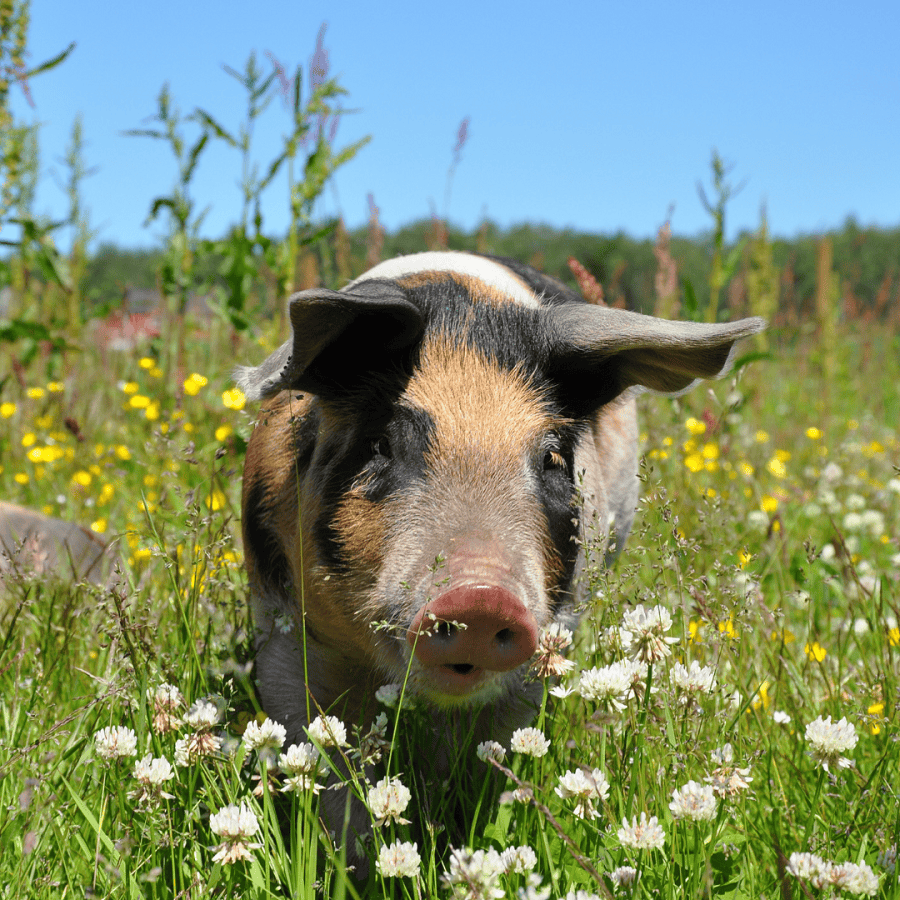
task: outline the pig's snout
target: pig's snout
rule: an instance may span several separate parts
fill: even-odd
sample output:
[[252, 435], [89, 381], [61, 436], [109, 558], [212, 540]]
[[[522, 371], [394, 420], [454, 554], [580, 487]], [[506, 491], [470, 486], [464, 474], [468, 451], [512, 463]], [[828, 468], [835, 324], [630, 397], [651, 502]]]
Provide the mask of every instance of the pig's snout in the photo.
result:
[[455, 587], [423, 606], [416, 614], [407, 633], [407, 639], [417, 659], [424, 667], [433, 671], [439, 667], [454, 681], [478, 675], [483, 670], [502, 672], [512, 670], [530, 659], [537, 647], [539, 630], [535, 618], [519, 599], [506, 589], [497, 585], [475, 584]]

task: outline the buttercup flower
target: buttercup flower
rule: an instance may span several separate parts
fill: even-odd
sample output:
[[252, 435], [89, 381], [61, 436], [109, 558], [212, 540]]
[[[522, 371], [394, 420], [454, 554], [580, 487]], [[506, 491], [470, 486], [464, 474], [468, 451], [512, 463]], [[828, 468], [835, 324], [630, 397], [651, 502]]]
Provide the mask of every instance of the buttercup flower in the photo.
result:
[[368, 790], [367, 804], [375, 820], [375, 826], [381, 826], [390, 821], [405, 824], [409, 823], [408, 819], [402, 818], [402, 814], [410, 803], [411, 793], [398, 777], [381, 779], [377, 784]]
[[512, 736], [510, 746], [512, 752], [535, 757], [542, 757], [548, 752], [550, 743], [540, 730], [532, 727], [516, 729]]
[[833, 724], [830, 715], [824, 719], [820, 716], [806, 727], [805, 735], [812, 748], [810, 754], [814, 760], [828, 771], [831, 764], [843, 769], [852, 766], [852, 761], [841, 754], [854, 748], [859, 740], [852, 724], [845, 717]]
[[98, 756], [107, 761], [111, 761], [131, 756], [137, 756], [137, 738], [135, 733], [132, 729], [122, 726], [111, 726], [99, 730], [95, 735], [95, 744]]
[[421, 859], [417, 849], [417, 843], [403, 842], [398, 841], [380, 848], [376, 866], [377, 871], [384, 877], [416, 877], [419, 873]]
[[634, 817], [630, 826], [627, 819], [623, 819], [623, 827], [617, 830], [617, 836], [622, 846], [638, 850], [649, 849], [662, 849], [665, 841], [665, 834], [658, 821], [657, 817], [653, 816], [648, 819], [646, 813], [642, 812], [639, 819]]
[[217, 813], [210, 816], [209, 824], [212, 833], [225, 839], [218, 847], [212, 861], [232, 864], [240, 860], [252, 859], [251, 849], [258, 849], [261, 845], [248, 843], [247, 839], [258, 831], [259, 823], [255, 814], [243, 801], [240, 806], [230, 805], [224, 807]]

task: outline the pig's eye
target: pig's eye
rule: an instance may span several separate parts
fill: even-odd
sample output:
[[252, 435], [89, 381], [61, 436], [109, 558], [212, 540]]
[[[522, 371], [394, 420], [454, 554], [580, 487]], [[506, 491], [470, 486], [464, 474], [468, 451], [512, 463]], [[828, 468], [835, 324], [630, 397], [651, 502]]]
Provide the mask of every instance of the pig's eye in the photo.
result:
[[555, 450], [548, 450], [544, 452], [543, 463], [543, 468], [545, 472], [558, 471], [566, 472], [568, 467], [562, 454]]
[[380, 457], [384, 459], [391, 459], [392, 453], [390, 443], [384, 434], [372, 442], [371, 447], [371, 454], [373, 459]]

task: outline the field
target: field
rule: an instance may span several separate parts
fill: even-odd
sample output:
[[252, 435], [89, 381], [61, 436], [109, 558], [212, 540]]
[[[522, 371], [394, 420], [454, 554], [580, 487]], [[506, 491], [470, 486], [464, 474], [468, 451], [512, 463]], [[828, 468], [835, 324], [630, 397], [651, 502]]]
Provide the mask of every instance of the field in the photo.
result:
[[[416, 783], [409, 760], [428, 750], [427, 715], [386, 703], [383, 733], [364, 736], [368, 754], [381, 752], [380, 775], [399, 778], [387, 793], [353, 780], [378, 819], [367, 880], [347, 878], [340, 846], [316, 822], [324, 762], [284, 747], [255, 704], [239, 532], [240, 470], [254, 413], [229, 381], [235, 355], [260, 360], [268, 347], [216, 333], [187, 336], [182, 362], [166, 373], [155, 352], [99, 353], [90, 343], [47, 360], [39, 354], [6, 387], [0, 407], [0, 497], [84, 523], [119, 546], [123, 577], [107, 588], [7, 577], [0, 607], [0, 847], [0, 892], [9, 897], [654, 897], [797, 897], [863, 895], [900, 898], [895, 861], [899, 832], [900, 514], [899, 354], [891, 331], [850, 323], [831, 346], [772, 335], [770, 353], [678, 400], [646, 397], [641, 400], [643, 498], [627, 549], [612, 571], [591, 570], [591, 602], [565, 662], [548, 649], [543, 669], [563, 672], [549, 681], [535, 728], [495, 764], [464, 747], [468, 772], [436, 793]], [[348, 728], [348, 756], [358, 773], [360, 735]], [[482, 782], [491, 767], [504, 782], [499, 801]]]

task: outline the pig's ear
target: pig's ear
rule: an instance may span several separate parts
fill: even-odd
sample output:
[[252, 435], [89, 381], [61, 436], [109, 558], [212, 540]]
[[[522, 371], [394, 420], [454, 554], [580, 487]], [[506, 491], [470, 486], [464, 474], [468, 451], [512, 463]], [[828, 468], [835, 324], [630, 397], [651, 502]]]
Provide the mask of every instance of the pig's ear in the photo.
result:
[[560, 385], [564, 401], [580, 412], [590, 411], [624, 393], [643, 389], [675, 396], [689, 389], [698, 379], [719, 377], [727, 372], [731, 365], [736, 342], [763, 329], [766, 322], [759, 318], [748, 318], [731, 323], [715, 324], [669, 321], [613, 308], [571, 303], [547, 310], [551, 335], [550, 374]]
[[412, 345], [423, 332], [423, 319], [420, 310], [406, 298], [406, 294], [392, 282], [373, 280], [357, 284], [351, 293], [319, 289], [306, 290], [292, 295], [289, 300], [289, 311], [293, 334], [291, 338], [257, 367], [239, 367], [234, 378], [249, 400], [264, 399], [284, 389], [296, 389], [319, 393], [330, 388], [353, 385], [363, 373], [384, 364], [391, 354]]

